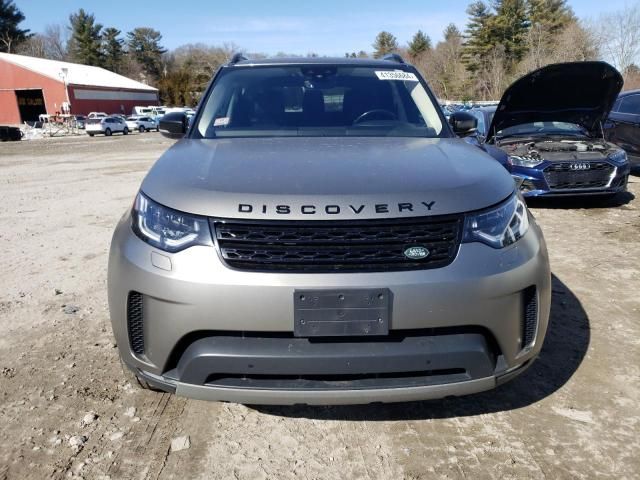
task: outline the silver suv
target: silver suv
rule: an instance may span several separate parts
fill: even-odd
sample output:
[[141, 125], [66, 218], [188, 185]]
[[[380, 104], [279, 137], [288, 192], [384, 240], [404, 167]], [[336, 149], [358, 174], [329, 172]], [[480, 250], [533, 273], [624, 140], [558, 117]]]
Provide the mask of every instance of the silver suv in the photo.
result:
[[165, 135], [182, 138], [151, 167], [132, 206], [114, 232], [109, 263], [109, 303], [114, 332], [123, 363], [143, 386], [195, 398], [258, 404], [338, 404], [405, 401], [469, 394], [490, 389], [524, 371], [539, 353], [546, 332], [550, 303], [550, 272], [544, 238], [506, 170], [488, 155], [455, 136], [472, 133], [476, 123], [458, 114], [448, 125], [430, 89], [414, 68], [395, 56], [384, 60], [285, 59], [252, 61], [237, 56], [217, 72], [191, 123], [182, 112], [166, 114], [159, 126]]

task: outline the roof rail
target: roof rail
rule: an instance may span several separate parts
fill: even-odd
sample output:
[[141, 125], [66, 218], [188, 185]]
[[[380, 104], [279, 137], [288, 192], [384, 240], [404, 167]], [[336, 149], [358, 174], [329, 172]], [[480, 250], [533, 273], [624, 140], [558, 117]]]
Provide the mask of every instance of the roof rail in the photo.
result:
[[391, 61], [402, 64], [406, 63], [402, 57], [399, 54], [395, 53], [387, 53], [389, 54], [385, 54], [382, 58], [382, 60]]
[[231, 65], [235, 64], [241, 61], [245, 61], [249, 59], [248, 58], [244, 56], [245, 55], [239, 52], [233, 55], [230, 60], [229, 63]]

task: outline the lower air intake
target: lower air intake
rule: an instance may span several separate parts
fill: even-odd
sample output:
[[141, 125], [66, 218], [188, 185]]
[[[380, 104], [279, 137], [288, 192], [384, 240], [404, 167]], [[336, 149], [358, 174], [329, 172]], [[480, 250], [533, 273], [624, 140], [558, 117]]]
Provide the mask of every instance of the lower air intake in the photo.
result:
[[127, 301], [127, 321], [129, 341], [132, 352], [138, 355], [144, 354], [143, 316], [143, 296], [140, 292], [131, 292], [129, 293]]
[[538, 315], [538, 309], [537, 292], [535, 286], [527, 287], [523, 292], [523, 306], [524, 310], [522, 320], [521, 334], [522, 342], [522, 349], [531, 347], [535, 341], [537, 331]]

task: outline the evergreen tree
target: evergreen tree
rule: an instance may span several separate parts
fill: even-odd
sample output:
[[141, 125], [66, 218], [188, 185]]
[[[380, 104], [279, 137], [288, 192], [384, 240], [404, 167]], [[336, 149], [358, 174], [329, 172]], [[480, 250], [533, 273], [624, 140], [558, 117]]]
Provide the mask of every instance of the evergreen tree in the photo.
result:
[[551, 35], [555, 35], [564, 29], [568, 24], [577, 20], [570, 6], [568, 6], [566, 0], [528, 0], [528, 15], [531, 26], [539, 26]]
[[18, 26], [25, 18], [24, 14], [19, 10], [12, 0], [0, 0], [0, 52], [11, 53], [18, 44], [26, 40], [32, 36], [27, 29], [20, 29]]
[[167, 52], [160, 44], [162, 37], [161, 33], [151, 28], [141, 27], [127, 33], [128, 38], [127, 42], [129, 54], [132, 55], [142, 68], [149, 80], [155, 80], [159, 78], [162, 72], [162, 55]]
[[389, 53], [392, 53], [398, 50], [398, 45], [396, 37], [390, 33], [385, 31], [381, 31], [376, 37], [375, 41], [372, 45], [374, 49], [374, 58], [380, 58]]
[[120, 36], [121, 35], [121, 31], [115, 28], [111, 27], [104, 30], [102, 36], [102, 52], [104, 61], [103, 63], [105, 68], [120, 74], [125, 53], [123, 49], [124, 41]]
[[414, 34], [414, 35], [411, 41], [408, 46], [408, 52], [410, 57], [415, 58], [421, 55], [425, 52], [431, 49], [431, 39], [420, 30]]
[[458, 42], [462, 41], [462, 35], [460, 31], [454, 23], [448, 24], [443, 33], [444, 38], [445, 42]]
[[493, 15], [488, 5], [481, 1], [476, 1], [468, 6], [466, 11], [470, 18], [465, 31], [466, 41], [464, 47], [464, 51], [463, 60], [469, 71], [477, 71], [480, 66], [480, 62], [493, 47], [489, 33], [488, 23]]
[[505, 50], [505, 57], [507, 62], [512, 65], [522, 59], [527, 49], [527, 33], [530, 26], [525, 0], [493, 0], [492, 5], [495, 11], [495, 15], [491, 16], [487, 21], [489, 39], [489, 43], [492, 48], [502, 44]]
[[72, 61], [88, 65], [97, 66], [102, 66], [103, 60], [101, 45], [101, 35], [102, 25], [95, 22], [95, 16], [86, 12], [81, 8], [78, 12], [69, 16], [69, 28], [71, 35], [68, 45], [69, 54]]

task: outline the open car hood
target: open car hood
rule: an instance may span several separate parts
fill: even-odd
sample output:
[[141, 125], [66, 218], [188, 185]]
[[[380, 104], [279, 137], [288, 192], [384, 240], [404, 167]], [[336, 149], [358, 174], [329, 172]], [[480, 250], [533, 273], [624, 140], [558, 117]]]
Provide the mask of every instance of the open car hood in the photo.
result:
[[509, 127], [527, 123], [550, 121], [573, 123], [584, 127], [590, 132], [600, 132], [600, 124], [605, 120], [623, 85], [623, 78], [616, 69], [605, 62], [591, 61], [548, 65], [532, 72], [519, 79], [507, 88], [497, 108], [487, 135], [487, 141], [493, 138], [496, 133]]

